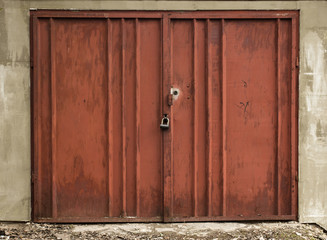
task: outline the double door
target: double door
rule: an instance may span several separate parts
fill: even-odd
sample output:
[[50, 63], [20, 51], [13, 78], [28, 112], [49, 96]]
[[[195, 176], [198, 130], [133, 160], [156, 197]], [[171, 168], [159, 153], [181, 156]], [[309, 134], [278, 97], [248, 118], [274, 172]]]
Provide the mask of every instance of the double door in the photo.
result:
[[33, 219], [38, 222], [114, 222], [264, 220], [286, 220], [297, 219], [297, 97], [298, 11], [213, 11], [191, 12], [83, 11], [31, 11], [31, 60], [33, 121], [33, 143], [32, 147]]

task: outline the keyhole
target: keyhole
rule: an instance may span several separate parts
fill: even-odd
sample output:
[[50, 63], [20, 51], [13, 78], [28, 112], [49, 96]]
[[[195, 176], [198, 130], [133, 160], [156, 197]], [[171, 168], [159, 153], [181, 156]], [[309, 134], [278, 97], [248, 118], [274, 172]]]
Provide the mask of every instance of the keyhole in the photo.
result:
[[175, 96], [178, 95], [178, 91], [176, 90], [175, 89], [173, 93]]

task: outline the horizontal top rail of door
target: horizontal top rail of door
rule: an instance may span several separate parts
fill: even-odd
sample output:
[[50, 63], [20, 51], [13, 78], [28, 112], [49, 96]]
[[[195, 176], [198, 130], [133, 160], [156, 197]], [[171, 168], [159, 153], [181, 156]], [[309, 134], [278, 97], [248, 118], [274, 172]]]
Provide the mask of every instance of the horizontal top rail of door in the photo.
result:
[[221, 10], [223, 11], [199, 11], [193, 12], [195, 11], [185, 12], [169, 12], [168, 14], [169, 18], [182, 19], [192, 18], [215, 19], [267, 19], [274, 18], [272, 19], [281, 18], [292, 18], [297, 17], [297, 13], [293, 11], [294, 12], [286, 11], [252, 11], [248, 10], [232, 11], [227, 11]]
[[252, 19], [260, 19], [281, 18], [279, 19], [288, 18], [297, 18], [297, 13], [293, 11], [282, 10], [268, 11], [262, 10], [254, 11], [248, 10], [244, 10], [228, 11], [230, 10], [212, 11], [203, 10], [197, 11], [185, 11], [181, 12], [173, 11], [111, 11], [86, 10], [40, 10], [36, 11], [31, 11], [31, 14], [41, 18], [108, 18], [126, 18], [124, 19], [133, 18], [163, 18], [163, 15], [168, 15], [168, 18], [173, 19], [191, 19], [195, 18], [212, 19]]
[[162, 18], [163, 16], [162, 12], [148, 12], [142, 11], [138, 12], [132, 11], [112, 11], [82, 10], [38, 10], [37, 12], [32, 10], [31, 14], [33, 14], [41, 18], [122, 18], [126, 19], [131, 18]]

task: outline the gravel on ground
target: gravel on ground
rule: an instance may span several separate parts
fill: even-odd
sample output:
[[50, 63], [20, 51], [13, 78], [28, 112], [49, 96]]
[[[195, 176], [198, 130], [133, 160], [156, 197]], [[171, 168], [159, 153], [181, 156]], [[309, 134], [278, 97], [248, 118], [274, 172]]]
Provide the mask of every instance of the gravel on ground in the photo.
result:
[[0, 223], [0, 239], [53, 239], [57, 240], [94, 239], [119, 239], [123, 240], [142, 239], [152, 239], [156, 240], [175, 239], [195, 239], [205, 240], [209, 239], [216, 240], [220, 239], [233, 240], [243, 240], [247, 239], [260, 240], [271, 239], [269, 240], [285, 239], [298, 240], [302, 239], [311, 240], [327, 240], [327, 234], [323, 229], [315, 225], [309, 224], [301, 224], [297, 222], [275, 222], [253, 223], [178, 223], [168, 224], [158, 223], [136, 224], [48, 224], [26, 223]]

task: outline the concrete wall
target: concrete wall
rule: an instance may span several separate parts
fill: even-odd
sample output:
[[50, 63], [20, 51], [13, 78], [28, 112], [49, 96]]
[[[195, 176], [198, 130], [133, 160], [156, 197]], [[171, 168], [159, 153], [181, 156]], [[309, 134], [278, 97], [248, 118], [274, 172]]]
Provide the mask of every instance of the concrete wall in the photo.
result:
[[300, 84], [299, 88], [300, 98], [299, 116], [300, 120], [299, 128], [299, 221], [304, 222], [315, 222], [327, 228], [327, 165], [327, 9], [327, 2], [323, 1], [169, 1], [109, 1], [73, 0], [69, 1], [59, 0], [55, 1], [45, 0], [0, 0], [0, 109], [0, 220], [30, 221], [31, 202], [30, 183], [30, 84], [29, 67], [29, 8], [46, 9], [82, 9], [129, 10], [209, 10], [254, 9], [276, 10], [281, 9], [300, 9]]

